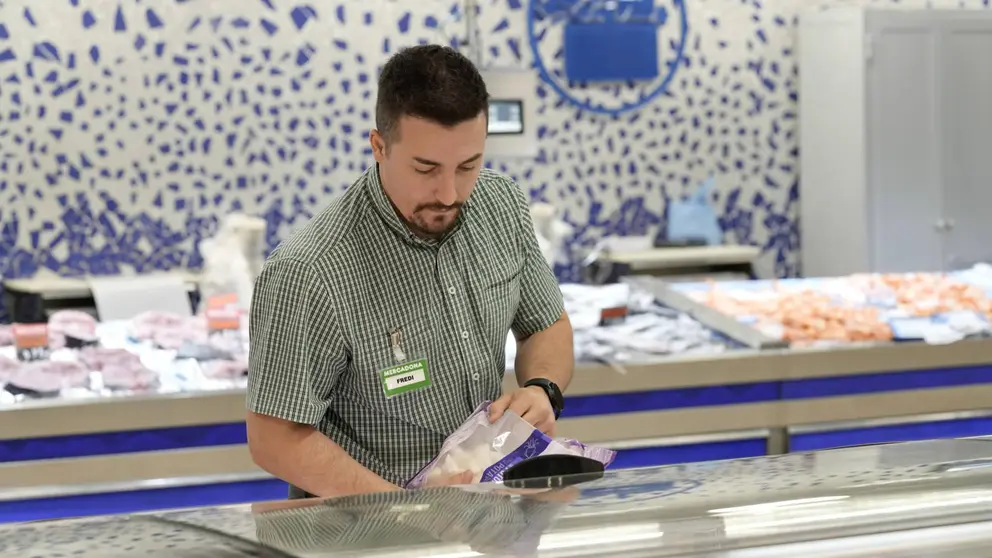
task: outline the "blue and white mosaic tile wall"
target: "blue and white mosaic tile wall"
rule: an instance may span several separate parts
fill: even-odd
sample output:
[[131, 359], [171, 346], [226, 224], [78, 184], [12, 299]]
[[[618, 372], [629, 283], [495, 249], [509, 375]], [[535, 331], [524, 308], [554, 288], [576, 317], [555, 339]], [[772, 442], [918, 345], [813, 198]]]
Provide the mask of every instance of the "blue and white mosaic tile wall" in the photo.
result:
[[[65, 275], [114, 273], [129, 267], [144, 270], [198, 265], [197, 240], [214, 231], [218, 216], [237, 209], [266, 216], [271, 246], [322, 207], [372, 161], [367, 145], [377, 71], [390, 52], [420, 42], [464, 42], [459, 2], [425, 0], [0, 0], [0, 272], [6, 277], [29, 276], [44, 268]], [[716, 174], [716, 201], [728, 242], [762, 245], [768, 267], [783, 277], [797, 272], [798, 228], [796, 15], [804, 0], [658, 0], [670, 14], [661, 31], [670, 77], [666, 92], [639, 110], [612, 117], [577, 108], [546, 83], [539, 86], [541, 151], [537, 161], [493, 162], [529, 189], [532, 197], [557, 204], [576, 228], [573, 247], [587, 246], [601, 236], [639, 233], [664, 222], [666, 201], [685, 194], [709, 174]], [[536, 28], [533, 52], [528, 29], [529, 8], [549, 0], [479, 0], [485, 65], [530, 67], [538, 57], [552, 78], [560, 74], [560, 27]], [[568, 90], [589, 103], [633, 102], [657, 84]], [[946, 1], [947, 6], [980, 7], [988, 0]], [[940, 3], [908, 0], [877, 5]], [[571, 278], [571, 267], [561, 266], [563, 280]]]

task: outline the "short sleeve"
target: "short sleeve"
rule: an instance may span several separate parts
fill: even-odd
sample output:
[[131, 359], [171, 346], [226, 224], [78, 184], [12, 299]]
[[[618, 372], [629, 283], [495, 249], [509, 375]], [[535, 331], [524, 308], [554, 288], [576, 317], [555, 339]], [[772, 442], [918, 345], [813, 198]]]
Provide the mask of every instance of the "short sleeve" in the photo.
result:
[[518, 213], [520, 226], [519, 233], [519, 244], [522, 250], [524, 263], [520, 281], [521, 299], [511, 327], [516, 337], [522, 339], [544, 330], [559, 320], [564, 312], [563, 298], [555, 276], [539, 247], [526, 197], [515, 183], [516, 209]]
[[325, 284], [310, 265], [293, 259], [284, 258], [267, 261], [255, 284], [250, 313], [250, 341], [247, 406], [249, 411], [301, 424], [316, 425], [326, 413], [331, 393], [347, 362], [346, 347]]

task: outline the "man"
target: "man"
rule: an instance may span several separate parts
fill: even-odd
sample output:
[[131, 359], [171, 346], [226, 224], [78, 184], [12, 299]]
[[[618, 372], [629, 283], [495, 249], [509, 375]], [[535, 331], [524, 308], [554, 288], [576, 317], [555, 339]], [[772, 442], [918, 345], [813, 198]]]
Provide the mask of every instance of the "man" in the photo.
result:
[[[492, 421], [509, 408], [544, 432], [551, 432], [573, 369], [572, 331], [555, 278], [538, 248], [524, 193], [511, 180], [482, 168], [487, 129], [489, 96], [481, 76], [471, 62], [452, 49], [433, 45], [405, 49], [389, 60], [380, 74], [375, 127], [369, 137], [376, 164], [300, 231], [274, 251], [257, 281], [252, 306], [247, 428], [250, 451], [257, 465], [292, 484], [291, 497], [334, 496], [399, 489], [438, 453], [442, 443], [482, 401], [493, 400]], [[507, 332], [512, 330], [517, 340], [516, 378], [520, 388], [501, 396]], [[462, 473], [446, 483], [464, 482], [468, 477]]]

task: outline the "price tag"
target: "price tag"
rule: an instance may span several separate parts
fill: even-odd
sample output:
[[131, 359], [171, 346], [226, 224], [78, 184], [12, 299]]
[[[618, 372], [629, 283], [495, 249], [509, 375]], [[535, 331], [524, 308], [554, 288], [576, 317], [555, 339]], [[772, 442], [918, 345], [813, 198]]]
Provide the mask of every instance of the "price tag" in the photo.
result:
[[205, 313], [207, 320], [208, 329], [211, 333], [215, 333], [233, 331], [240, 331], [241, 323], [241, 311], [238, 305], [237, 294], [227, 294], [212, 297], [207, 300]]
[[628, 306], [619, 306], [617, 307], [605, 308], [600, 311], [600, 326], [618, 325], [624, 322], [628, 313]]
[[12, 324], [12, 331], [17, 356], [18, 360], [25, 362], [30, 362], [49, 359], [50, 351], [48, 336], [48, 325], [44, 323], [39, 324]]

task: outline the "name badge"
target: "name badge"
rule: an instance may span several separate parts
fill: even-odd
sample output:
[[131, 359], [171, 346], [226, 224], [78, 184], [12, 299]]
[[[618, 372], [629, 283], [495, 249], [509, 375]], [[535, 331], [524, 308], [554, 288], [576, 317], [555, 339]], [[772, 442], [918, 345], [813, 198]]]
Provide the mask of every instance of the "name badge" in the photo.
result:
[[405, 363], [385, 369], [380, 372], [381, 380], [384, 392], [387, 398], [429, 387], [431, 383], [427, 359], [422, 359]]

